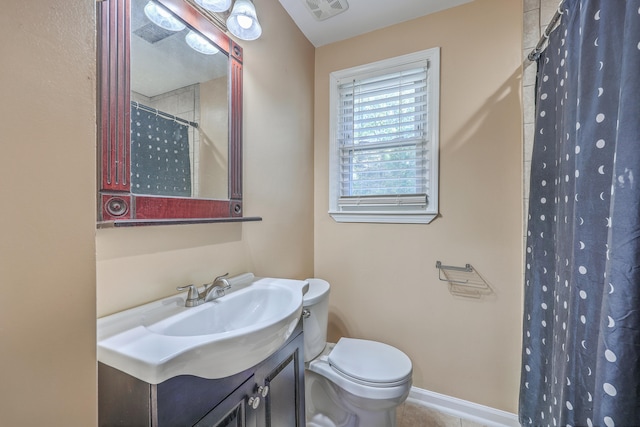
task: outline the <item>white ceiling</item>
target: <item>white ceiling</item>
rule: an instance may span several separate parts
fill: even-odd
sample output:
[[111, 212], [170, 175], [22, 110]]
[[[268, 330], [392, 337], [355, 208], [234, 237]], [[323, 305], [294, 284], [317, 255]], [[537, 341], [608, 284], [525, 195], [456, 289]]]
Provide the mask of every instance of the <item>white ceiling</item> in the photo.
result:
[[471, 0], [348, 0], [349, 8], [345, 11], [323, 21], [317, 21], [306, 5], [306, 0], [279, 0], [282, 5], [312, 44], [316, 47], [343, 40], [378, 29], [470, 2]]

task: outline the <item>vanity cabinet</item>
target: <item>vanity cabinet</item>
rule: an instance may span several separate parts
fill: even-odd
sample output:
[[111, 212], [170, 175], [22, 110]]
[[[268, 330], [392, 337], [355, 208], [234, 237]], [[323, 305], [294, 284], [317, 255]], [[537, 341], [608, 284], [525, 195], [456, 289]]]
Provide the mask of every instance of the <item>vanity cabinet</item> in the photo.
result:
[[211, 411], [195, 424], [195, 427], [257, 427], [256, 420], [256, 409], [253, 409], [255, 402], [260, 403], [258, 396], [254, 396], [255, 392], [255, 384], [252, 377], [244, 383], [221, 402], [214, 407]]
[[223, 379], [206, 379], [188, 375], [178, 376], [158, 384], [150, 384], [100, 362], [98, 373], [99, 427], [125, 426], [130, 427], [186, 427], [190, 426], [207, 427], [305, 427], [304, 398], [304, 367], [302, 323], [300, 321], [293, 334], [281, 348], [261, 363], [245, 371]]
[[264, 396], [264, 401], [257, 409], [257, 427], [305, 427], [304, 367], [303, 344], [303, 334], [299, 333], [292, 341], [285, 344], [281, 350], [259, 365], [255, 372], [254, 377]]

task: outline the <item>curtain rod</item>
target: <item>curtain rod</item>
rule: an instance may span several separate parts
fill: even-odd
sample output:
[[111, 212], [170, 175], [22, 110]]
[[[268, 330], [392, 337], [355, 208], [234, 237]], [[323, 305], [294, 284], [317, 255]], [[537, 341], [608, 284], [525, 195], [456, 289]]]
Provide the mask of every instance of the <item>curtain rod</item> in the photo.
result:
[[560, 19], [563, 13], [561, 10], [561, 7], [564, 0], [561, 0], [555, 13], [540, 38], [537, 44], [533, 50], [529, 54], [527, 58], [530, 61], [536, 61], [540, 55], [543, 49], [542, 48], [545, 43], [548, 39], [551, 31], [553, 30]]
[[135, 101], [131, 101], [131, 105], [135, 107], [164, 117], [175, 121], [180, 122], [198, 129], [199, 124], [195, 122], [192, 122], [159, 110], [139, 103]]

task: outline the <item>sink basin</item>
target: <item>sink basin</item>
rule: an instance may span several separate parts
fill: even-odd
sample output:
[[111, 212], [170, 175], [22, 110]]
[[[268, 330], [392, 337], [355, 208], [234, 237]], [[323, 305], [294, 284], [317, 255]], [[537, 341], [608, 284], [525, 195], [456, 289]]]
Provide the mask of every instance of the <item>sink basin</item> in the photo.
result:
[[241, 372], [257, 364], [275, 352], [289, 337], [298, 323], [302, 308], [302, 297], [308, 286], [306, 281], [272, 278], [255, 278], [251, 275], [244, 275], [241, 280], [229, 279], [233, 285], [225, 296], [191, 308], [184, 307], [186, 294], [177, 295], [98, 319], [98, 360], [151, 384], [157, 384], [178, 375], [193, 375], [208, 379], [222, 378]]
[[209, 302], [209, 303], [196, 307], [192, 310], [184, 310], [180, 313], [156, 322], [152, 317], [146, 320], [144, 326], [153, 333], [171, 336], [192, 336], [218, 334], [227, 332], [256, 330], [255, 326], [278, 319], [283, 315], [288, 316], [288, 310], [294, 314], [298, 304], [291, 289], [280, 286], [272, 286], [256, 283], [252, 287]]

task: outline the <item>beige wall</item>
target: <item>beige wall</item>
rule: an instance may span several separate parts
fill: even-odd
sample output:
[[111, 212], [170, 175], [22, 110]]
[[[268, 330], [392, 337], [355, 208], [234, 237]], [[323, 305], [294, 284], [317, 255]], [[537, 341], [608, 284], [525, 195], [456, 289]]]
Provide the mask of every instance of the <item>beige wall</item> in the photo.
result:
[[[520, 85], [521, 6], [509, 0], [477, 0], [470, 4], [316, 50], [314, 79], [314, 50], [275, 1], [255, 0], [264, 30], [261, 40], [245, 43], [245, 215], [264, 217], [263, 222], [99, 230], [95, 239], [95, 3], [76, 0], [8, 0], [0, 17], [2, 72], [0, 81], [3, 153], [0, 192], [5, 208], [0, 216], [4, 234], [0, 250], [0, 425], [87, 426], [96, 425], [95, 333], [97, 264], [97, 316], [101, 316], [174, 293], [177, 285], [210, 280], [216, 273], [253, 271], [257, 274], [303, 278], [314, 273], [332, 282], [332, 337], [342, 334], [387, 341], [406, 351], [414, 360], [416, 386], [515, 412], [519, 356], [521, 265], [520, 223], [521, 129]], [[327, 214], [328, 72], [362, 63], [435, 46], [442, 46], [441, 119], [441, 217], [428, 226], [335, 224]], [[436, 259], [451, 264], [472, 263], [497, 291], [494, 297], [484, 301], [455, 300], [437, 279]], [[48, 190], [54, 182], [65, 190], [56, 194]]]
[[[333, 284], [330, 307], [330, 339], [342, 335], [378, 340], [398, 346], [414, 360], [414, 386], [516, 413], [518, 393], [521, 318], [522, 256], [521, 224], [522, 212], [522, 129], [521, 96], [522, 3], [509, 0], [477, 0], [468, 4], [320, 48], [316, 50], [315, 111], [315, 274]], [[441, 46], [440, 191], [440, 217], [428, 225], [339, 224], [328, 216], [328, 96], [329, 72], [437, 46]], [[481, 300], [458, 299], [449, 294], [446, 284], [438, 280], [437, 259], [448, 265], [472, 264], [495, 290], [494, 296]]]
[[276, 1], [259, 0], [255, 2], [263, 29], [262, 38], [251, 42], [240, 42], [244, 50], [244, 174], [245, 216], [262, 216], [263, 222], [145, 227], [134, 229], [115, 229], [97, 230], [97, 307], [99, 317], [175, 293], [175, 287], [190, 283], [201, 284], [212, 280], [214, 276], [228, 272], [232, 275], [248, 271], [264, 276], [305, 278], [313, 274], [313, 169], [313, 79], [314, 49]]
[[0, 120], [1, 124], [0, 187], [2, 237], [0, 241], [0, 425], [13, 427], [41, 425], [68, 427], [84, 427], [96, 424], [95, 302], [95, 22], [94, 2], [82, 0], [3, 1], [0, 17]]

